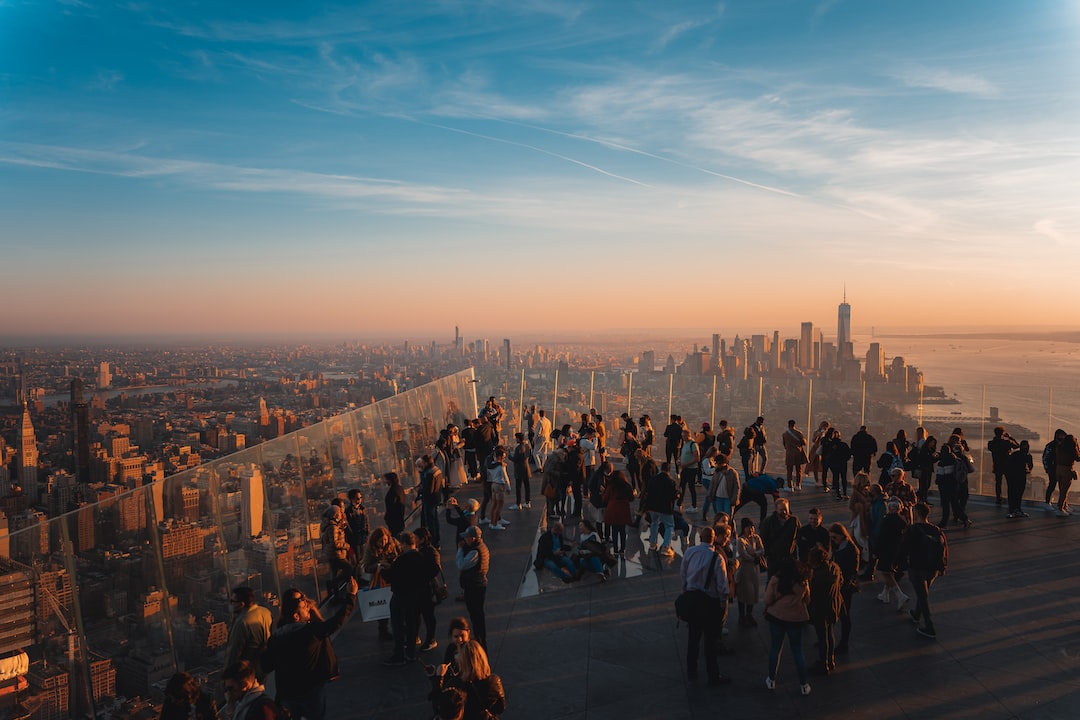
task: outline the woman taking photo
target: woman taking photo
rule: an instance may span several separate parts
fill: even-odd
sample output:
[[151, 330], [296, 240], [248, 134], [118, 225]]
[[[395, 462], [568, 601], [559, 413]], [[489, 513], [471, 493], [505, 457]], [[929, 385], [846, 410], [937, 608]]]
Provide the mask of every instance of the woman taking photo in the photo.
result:
[[432, 677], [433, 697], [437, 697], [441, 692], [453, 688], [463, 691], [466, 697], [463, 720], [486, 720], [492, 716], [502, 715], [506, 708], [506, 698], [500, 678], [491, 672], [486, 654], [482, 646], [476, 641], [470, 640], [459, 647], [457, 654], [458, 674], [454, 675], [449, 664], [443, 664], [434, 668]]

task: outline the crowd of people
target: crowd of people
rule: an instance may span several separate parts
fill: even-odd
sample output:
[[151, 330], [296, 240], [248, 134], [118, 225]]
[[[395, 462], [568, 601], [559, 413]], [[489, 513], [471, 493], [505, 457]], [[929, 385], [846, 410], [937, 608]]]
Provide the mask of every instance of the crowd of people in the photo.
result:
[[[507, 695], [487, 660], [485, 604], [491, 557], [484, 535], [510, 526], [503, 512], [531, 509], [534, 476], [545, 503], [546, 527], [539, 539], [533, 566], [569, 584], [589, 575], [603, 583], [627, 548], [628, 529], [648, 534], [648, 553], [674, 557], [673, 539], [681, 535], [686, 549], [680, 568], [684, 590], [695, 598], [688, 606], [687, 679], [695, 680], [702, 646], [708, 683], [728, 683], [718, 664], [730, 603], [738, 605], [738, 627], [755, 627], [760, 616], [768, 623], [770, 640], [766, 687], [775, 688], [784, 647], [792, 656], [802, 694], [810, 694], [809, 673], [831, 674], [850, 645], [852, 599], [862, 583], [880, 579], [879, 601], [908, 612], [920, 635], [936, 637], [928, 591], [949, 563], [945, 527], [971, 527], [967, 512], [968, 476], [976, 470], [968, 443], [959, 427], [942, 443], [919, 427], [910, 442], [902, 429], [883, 446], [863, 426], [848, 441], [825, 420], [808, 436], [791, 419], [781, 436], [784, 473], [769, 473], [765, 417], [758, 417], [739, 434], [726, 420], [694, 431], [676, 414], [658, 435], [649, 416], [621, 415], [609, 453], [607, 426], [595, 410], [581, 415], [581, 424], [555, 428], [543, 409], [529, 407], [510, 447], [499, 444], [505, 412], [492, 397], [476, 419], [447, 425], [432, 448], [416, 461], [417, 485], [406, 490], [397, 472], [384, 474], [383, 524], [374, 528], [359, 488], [331, 501], [320, 519], [320, 534], [331, 615], [324, 619], [317, 603], [295, 588], [285, 592], [276, 624], [249, 587], [236, 588], [231, 596], [235, 612], [226, 647], [223, 708], [186, 673], [177, 673], [167, 688], [162, 718], [225, 718], [232, 720], [326, 717], [325, 686], [339, 675], [331, 637], [352, 613], [360, 587], [391, 589], [390, 617], [379, 621], [379, 639], [393, 644], [386, 666], [405, 667], [438, 647], [435, 607], [451, 594], [442, 568], [442, 525], [453, 528], [458, 587], [468, 617], [453, 618], [443, 663], [421, 664], [431, 681], [430, 699], [437, 718], [489, 718], [503, 713]], [[989, 443], [997, 504], [1007, 506], [1007, 518], [1027, 518], [1022, 501], [1034, 463], [1028, 441], [1016, 441], [1000, 426]], [[1048, 477], [1045, 506], [1065, 518], [1080, 451], [1076, 438], [1059, 429], [1040, 455]], [[821, 508], [810, 508], [805, 525], [792, 514], [786, 495], [807, 491], [845, 503], [850, 520], [824, 526]], [[804, 626], [816, 629], [817, 663], [808, 668], [801, 646]], [[455, 495], [470, 483], [480, 483], [480, 499]], [[931, 524], [931, 493], [936, 487], [940, 521]], [[759, 505], [758, 520], [736, 514], [749, 503]], [[270, 699], [262, 682], [275, 672], [276, 696]], [[737, 450], [742, 473], [732, 461]], [[419, 526], [405, 530], [413, 516]]]

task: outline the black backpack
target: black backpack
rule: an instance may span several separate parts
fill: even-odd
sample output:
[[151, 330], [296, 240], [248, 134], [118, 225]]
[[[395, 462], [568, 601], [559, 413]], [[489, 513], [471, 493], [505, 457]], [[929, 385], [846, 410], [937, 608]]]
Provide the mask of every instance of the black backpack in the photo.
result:
[[946, 567], [946, 558], [945, 541], [939, 528], [931, 527], [921, 533], [923, 536], [923, 548], [927, 571], [940, 574], [944, 574]]

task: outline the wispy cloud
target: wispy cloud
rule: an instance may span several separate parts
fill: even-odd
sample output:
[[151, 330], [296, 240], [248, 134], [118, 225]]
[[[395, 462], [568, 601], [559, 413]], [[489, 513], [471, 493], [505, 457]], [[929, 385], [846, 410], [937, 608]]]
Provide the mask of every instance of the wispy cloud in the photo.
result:
[[113, 91], [124, 79], [124, 74], [115, 70], [99, 70], [95, 78], [87, 84], [87, 89], [93, 91]]
[[917, 66], [904, 69], [896, 75], [897, 79], [910, 87], [933, 89], [947, 92], [986, 98], [996, 98], [1000, 93], [999, 88], [988, 79], [972, 73], [965, 73], [942, 69], [937, 69]]

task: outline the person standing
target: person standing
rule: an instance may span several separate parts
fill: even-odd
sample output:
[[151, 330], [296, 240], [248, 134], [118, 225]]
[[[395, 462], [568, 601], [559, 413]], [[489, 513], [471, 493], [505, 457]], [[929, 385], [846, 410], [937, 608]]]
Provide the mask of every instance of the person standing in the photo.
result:
[[852, 437], [849, 443], [852, 455], [852, 472], [853, 476], [861, 472], [869, 473], [874, 457], [878, 451], [878, 444], [875, 438], [867, 432], [867, 428], [864, 424]]
[[325, 685], [338, 674], [336, 657], [330, 638], [346, 621], [354, 609], [358, 587], [355, 578], [351, 578], [338, 611], [329, 619], [323, 620], [315, 603], [298, 590], [287, 591], [282, 607], [278, 628], [272, 633], [262, 660], [264, 670], [275, 673], [276, 701], [283, 706], [295, 717], [305, 717], [309, 720], [323, 720], [326, 716]]
[[761, 529], [761, 537], [764, 545], [770, 578], [782, 564], [784, 560], [794, 558], [796, 554], [796, 539], [801, 525], [798, 519], [791, 514], [788, 500], [784, 498], [776, 498], [774, 505], [774, 512], [763, 521]]
[[854, 592], [858, 592], [858, 569], [860, 565], [861, 553], [859, 547], [843, 523], [836, 522], [831, 525], [829, 529], [831, 543], [833, 548], [833, 560], [840, 568], [843, 580], [841, 588], [841, 596], [843, 604], [839, 617], [841, 632], [840, 638], [834, 649], [834, 654], [841, 655], [848, 654], [851, 627], [851, 611]]
[[696, 679], [699, 649], [703, 637], [706, 670], [709, 686], [716, 686], [730, 682], [729, 678], [720, 673], [718, 661], [718, 646], [730, 590], [727, 579], [726, 561], [723, 553], [717, 552], [713, 545], [714, 533], [712, 527], [704, 527], [699, 532], [699, 543], [687, 549], [680, 567], [680, 575], [684, 591], [697, 593], [688, 621], [689, 636], [687, 651], [687, 678], [692, 681]]
[[1059, 497], [1059, 503], [1056, 511], [1057, 517], [1066, 517], [1071, 515], [1068, 502], [1068, 494], [1073, 482], [1078, 475], [1074, 468], [1075, 464], [1080, 458], [1080, 447], [1075, 436], [1069, 434], [1065, 434], [1055, 442], [1055, 468]]
[[811, 691], [802, 646], [803, 629], [810, 619], [808, 608], [810, 593], [808, 581], [809, 574], [803, 565], [790, 556], [786, 556], [774, 567], [769, 568], [774, 573], [767, 585], [764, 598], [765, 613], [770, 629], [770, 642], [768, 675], [765, 680], [766, 689], [775, 689], [781, 654], [786, 641], [791, 650], [803, 695], [809, 695]]
[[937, 578], [945, 574], [948, 563], [948, 547], [946, 538], [942, 530], [928, 521], [930, 509], [925, 503], [919, 503], [914, 507], [913, 512], [915, 521], [905, 532], [899, 553], [899, 564], [902, 569], [907, 569], [910, 581], [916, 594], [916, 608], [908, 613], [916, 624], [923, 623], [917, 630], [922, 635], [929, 638], [936, 638], [936, 630], [932, 620], [928, 594], [931, 587]]
[[682, 443], [679, 455], [680, 468], [679, 473], [680, 478], [678, 503], [681, 509], [687, 487], [689, 487], [691, 502], [691, 506], [687, 512], [697, 512], [696, 487], [700, 471], [700, 448], [697, 442], [693, 440], [689, 429], [682, 429]]
[[[530, 480], [531, 476], [530, 459], [532, 455], [532, 447], [523, 434], [519, 432], [515, 434], [516, 444], [511, 455], [515, 479], [516, 503], [508, 507], [509, 510], [519, 510], [525, 508], [531, 508], [531, 499]], [[523, 489], [524, 491], [524, 503], [523, 500]]]
[[788, 421], [788, 426], [782, 437], [782, 444], [785, 451], [785, 464], [788, 487], [798, 491], [802, 489], [803, 466], [808, 462], [806, 451], [807, 442], [804, 434], [798, 428], [794, 419]]
[[756, 472], [759, 474], [764, 474], [768, 459], [767, 444], [767, 434], [764, 425], [764, 418], [760, 415], [751, 426], [754, 432], [754, 450], [757, 456], [757, 463]]
[[960, 473], [958, 469], [960, 460], [956, 456], [953, 445], [947, 444], [942, 447], [939, 460], [936, 470], [936, 481], [939, 491], [942, 509], [941, 522], [942, 527], [947, 526], [951, 514], [954, 519], [965, 527], [970, 527], [971, 523], [963, 506], [960, 495], [961, 491], [958, 477]]
[[[634, 491], [623, 471], [614, 471], [602, 491], [602, 500], [604, 504], [603, 515], [603, 521], [609, 532], [612, 541], [613, 551], [616, 556], [623, 556], [626, 549], [626, 526], [631, 524], [632, 520], [631, 502], [634, 496]], [[610, 462], [604, 464], [610, 466]]]
[[665, 428], [663, 435], [665, 439], [665, 461], [669, 463], [678, 462], [682, 441], [682, 425], [680, 424], [678, 415], [671, 414], [669, 423]]
[[236, 617], [229, 631], [225, 653], [224, 666], [228, 667], [246, 659], [251, 663], [260, 681], [265, 677], [260, 664], [260, 658], [271, 634], [273, 621], [271, 611], [257, 604], [254, 591], [250, 587], [242, 586], [234, 589], [231, 594], [231, 601]]
[[348, 527], [348, 541], [352, 551], [352, 559], [354, 563], [359, 563], [370, 532], [370, 525], [363, 502], [362, 492], [358, 487], [348, 490], [348, 503], [345, 508], [346, 520]]
[[[506, 495], [510, 488], [509, 480], [506, 469], [506, 449], [501, 445], [496, 447], [485, 463], [485, 485], [487, 489], [485, 494], [490, 496], [489, 524], [492, 529], [503, 531], [510, 523], [501, 517]], [[481, 505], [482, 516], [485, 508]]]
[[816, 507], [811, 507], [808, 512], [808, 523], [800, 528], [796, 536], [796, 556], [800, 561], [805, 563], [809, 562], [810, 554], [814, 547], [830, 548], [830, 541], [828, 530], [822, 525], [822, 515], [820, 509]]
[[649, 513], [650, 536], [650, 551], [657, 551], [657, 531], [663, 526], [663, 546], [659, 548], [660, 555], [674, 556], [675, 552], [671, 547], [671, 539], [674, 527], [674, 509], [678, 492], [675, 483], [670, 474], [670, 463], [664, 462], [658, 471], [645, 481], [645, 490], [642, 502], [642, 509]]
[[339, 588], [339, 583], [346, 577], [352, 576], [355, 567], [347, 560], [350, 549], [348, 541], [348, 525], [345, 517], [344, 500], [340, 498], [334, 498], [323, 514], [320, 526], [320, 539], [324, 557], [330, 569], [330, 575], [327, 581], [327, 593], [333, 596]]
[[465, 532], [464, 539], [459, 545], [456, 557], [456, 565], [460, 574], [460, 584], [464, 591], [464, 597], [474, 635], [479, 642], [486, 647], [486, 627], [485, 604], [487, 588], [487, 578], [491, 554], [483, 540], [483, 533], [478, 526], [470, 526]]
[[738, 603], [740, 627], [756, 627], [757, 623], [753, 616], [753, 609], [759, 598], [760, 582], [760, 572], [765, 563], [764, 548], [752, 519], [743, 517], [737, 548], [738, 567], [736, 571], [735, 584], [736, 599]]
[[816, 633], [819, 658], [814, 671], [826, 675], [835, 670], [834, 643], [834, 626], [841, 614], [843, 603], [841, 592], [843, 581], [842, 573], [838, 565], [829, 559], [826, 547], [816, 546], [809, 552], [810, 584], [809, 617]]
[[425, 454], [419, 460], [417, 464], [420, 474], [419, 483], [417, 489], [417, 497], [413, 504], [420, 504], [421, 516], [421, 526], [429, 531], [433, 545], [437, 548], [441, 546], [441, 537], [439, 517], [439, 506], [443, 500], [443, 491], [446, 482], [444, 473], [435, 465], [430, 455]]
[[1041, 458], [1041, 462], [1046, 473], [1047, 477], [1047, 485], [1045, 495], [1045, 503], [1048, 510], [1055, 511], [1056, 507], [1052, 502], [1053, 495], [1054, 491], [1057, 486], [1057, 477], [1055, 465], [1056, 459], [1056, 444], [1060, 438], [1064, 438], [1066, 434], [1063, 429], [1056, 429], [1053, 439], [1048, 442], [1044, 447]]
[[543, 472], [546, 460], [548, 455], [552, 449], [551, 435], [553, 428], [551, 420], [547, 418], [544, 409], [537, 410], [537, 419], [535, 429], [534, 460], [537, 466], [538, 472]]
[[405, 525], [406, 503], [405, 493], [396, 472], [388, 472], [384, 476], [387, 486], [387, 490], [384, 501], [384, 522], [391, 535], [395, 536], [404, 531]]
[[402, 666], [416, 659], [416, 643], [421, 607], [425, 594], [430, 593], [430, 584], [439, 571], [430, 558], [423, 555], [418, 551], [416, 535], [406, 532], [399, 536], [401, 552], [389, 566], [380, 568], [382, 577], [390, 583], [392, 594], [390, 602], [391, 626], [394, 639], [394, 653], [382, 663], [388, 666]]
[[993, 429], [994, 437], [988, 442], [987, 447], [991, 455], [995, 490], [995, 500], [998, 505], [1003, 504], [1003, 481], [1005, 477], [1007, 460], [1010, 454], [1019, 447], [1019, 443], [1008, 434], [1003, 426], [997, 426]]
[[448, 590], [441, 563], [441, 551], [431, 543], [430, 533], [424, 528], [419, 528], [415, 533], [417, 544], [417, 551], [436, 571], [436, 576], [430, 581], [427, 592], [420, 594], [420, 616], [424, 624], [424, 639], [420, 647], [420, 651], [425, 652], [435, 649], [438, 645], [436, 638], [437, 620], [435, 614], [435, 606], [448, 596]]
[[1009, 512], [1007, 517], [1011, 518], [1028, 517], [1022, 508], [1023, 498], [1027, 483], [1027, 477], [1033, 468], [1033, 461], [1028, 440], [1020, 441], [1017, 451], [1012, 452], [1006, 459], [1004, 469], [1007, 491]]

